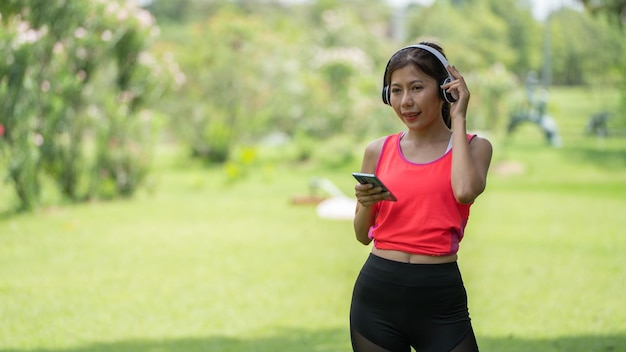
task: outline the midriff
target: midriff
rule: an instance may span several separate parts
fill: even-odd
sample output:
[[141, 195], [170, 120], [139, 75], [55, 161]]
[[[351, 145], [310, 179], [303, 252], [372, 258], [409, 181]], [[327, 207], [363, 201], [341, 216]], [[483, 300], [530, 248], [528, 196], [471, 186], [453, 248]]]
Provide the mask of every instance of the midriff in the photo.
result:
[[439, 256], [416, 254], [408, 253], [400, 251], [395, 250], [391, 250], [379, 249], [374, 246], [372, 248], [372, 253], [377, 256], [390, 260], [407, 263], [418, 264], [440, 264], [454, 262], [457, 260], [457, 254], [455, 254], [444, 256]]

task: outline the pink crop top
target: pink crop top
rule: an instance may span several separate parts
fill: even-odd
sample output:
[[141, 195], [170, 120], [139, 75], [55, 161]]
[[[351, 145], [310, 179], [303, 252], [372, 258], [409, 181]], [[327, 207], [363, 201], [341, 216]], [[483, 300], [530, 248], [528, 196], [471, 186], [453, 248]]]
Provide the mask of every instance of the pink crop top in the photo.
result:
[[[398, 198], [398, 202], [384, 201], [375, 204], [376, 218], [369, 234], [374, 240], [375, 248], [401, 251], [409, 253], [439, 256], [449, 255], [457, 253], [469, 216], [470, 204], [459, 204], [454, 197], [451, 182], [452, 151], [448, 150], [441, 158], [426, 164], [416, 164], [405, 159], [400, 148], [400, 139], [403, 133], [388, 136], [383, 145], [377, 166], [376, 174]], [[472, 139], [475, 135], [468, 135], [468, 140]]]

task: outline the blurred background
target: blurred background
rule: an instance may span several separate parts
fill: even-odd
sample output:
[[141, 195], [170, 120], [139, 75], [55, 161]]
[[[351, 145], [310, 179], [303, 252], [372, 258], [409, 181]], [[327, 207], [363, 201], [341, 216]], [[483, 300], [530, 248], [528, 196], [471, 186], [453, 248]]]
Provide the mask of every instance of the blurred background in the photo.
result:
[[[557, 124], [550, 108], [550, 87], [606, 92], [606, 97], [588, 110], [575, 112], [588, 120], [590, 133], [625, 134], [623, 1], [569, 1], [222, 1], [185, 0], [177, 1], [6, 1], [2, 4], [2, 47], [5, 54], [0, 68], [2, 103], [0, 145], [5, 181], [0, 189], [3, 195], [2, 210], [31, 209], [42, 203], [74, 202], [130, 196], [147, 182], [155, 148], [162, 143], [178, 143], [192, 156], [217, 165], [236, 161], [238, 148], [253, 150], [261, 144], [284, 144], [296, 149], [296, 158], [308, 159], [318, 142], [344, 138], [349, 145], [400, 128], [377, 98], [386, 59], [399, 47], [425, 39], [440, 42], [453, 64], [467, 76], [472, 88], [470, 128], [498, 136], [516, 131], [518, 124], [534, 123], [556, 147], [562, 143], [562, 134], [581, 134], [566, 123]], [[49, 180], [61, 199], [46, 200], [45, 180]]]
[[382, 77], [388, 58], [401, 47], [425, 40], [441, 43], [450, 62], [462, 72], [472, 93], [467, 128], [490, 139], [495, 148], [488, 189], [474, 207], [462, 259], [478, 340], [485, 351], [626, 351], [626, 314], [621, 297], [626, 286], [626, 241], [621, 234], [626, 224], [626, 2], [622, 0], [541, 1], [519, 0], [291, 0], [3, 0], [0, 4], [0, 280], [0, 351], [350, 351], [346, 321], [351, 287], [368, 249], [354, 241], [350, 220], [353, 204], [351, 171], [358, 171], [364, 147], [371, 140], [404, 128], [380, 97]]

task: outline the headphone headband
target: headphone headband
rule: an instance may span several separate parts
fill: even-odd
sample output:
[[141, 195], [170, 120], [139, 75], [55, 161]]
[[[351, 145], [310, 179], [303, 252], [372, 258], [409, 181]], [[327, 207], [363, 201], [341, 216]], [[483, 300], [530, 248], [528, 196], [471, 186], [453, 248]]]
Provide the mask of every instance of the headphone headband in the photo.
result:
[[407, 46], [399, 50], [398, 52], [401, 51], [405, 49], [413, 48], [417, 48], [425, 50], [429, 52], [435, 56], [441, 63], [448, 74], [448, 78], [452, 81], [454, 79], [451, 74], [448, 70], [447, 68], [449, 64], [446, 58], [436, 49], [430, 46], [421, 44], [416, 44], [418, 45], [413, 45]]

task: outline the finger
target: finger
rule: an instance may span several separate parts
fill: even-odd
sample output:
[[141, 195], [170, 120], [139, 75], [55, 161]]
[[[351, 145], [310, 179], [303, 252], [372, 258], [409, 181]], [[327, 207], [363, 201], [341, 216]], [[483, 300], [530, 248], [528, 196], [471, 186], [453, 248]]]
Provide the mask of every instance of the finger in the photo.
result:
[[378, 200], [376, 198], [380, 193], [381, 195], [382, 188], [380, 187], [375, 187], [372, 185], [366, 185], [369, 187], [361, 187], [367, 189], [358, 189], [358, 185], [355, 189], [355, 197], [360, 200], [361, 199], [373, 199], [374, 201]]
[[448, 65], [447, 68], [450, 73], [456, 78], [462, 78], [462, 76], [456, 67], [452, 65]]
[[469, 90], [465, 82], [463, 77], [457, 74], [458, 78], [446, 84], [441, 86], [441, 88], [446, 90], [447, 92], [451, 92], [455, 91], [459, 93], [463, 92], [465, 93], [469, 92]]
[[374, 187], [372, 184], [365, 184], [357, 183], [355, 186], [355, 190], [360, 191], [364, 191], [370, 189]]
[[377, 202], [388, 198], [390, 194], [387, 192], [380, 192], [383, 190], [379, 187], [376, 187], [374, 192], [371, 190], [363, 192], [356, 192], [355, 195], [358, 201], [362, 204], [373, 204]]
[[463, 78], [458, 78], [453, 81], [447, 83], [440, 86], [441, 89], [446, 89], [446, 90], [450, 89], [454, 89], [465, 88], [467, 87]]

